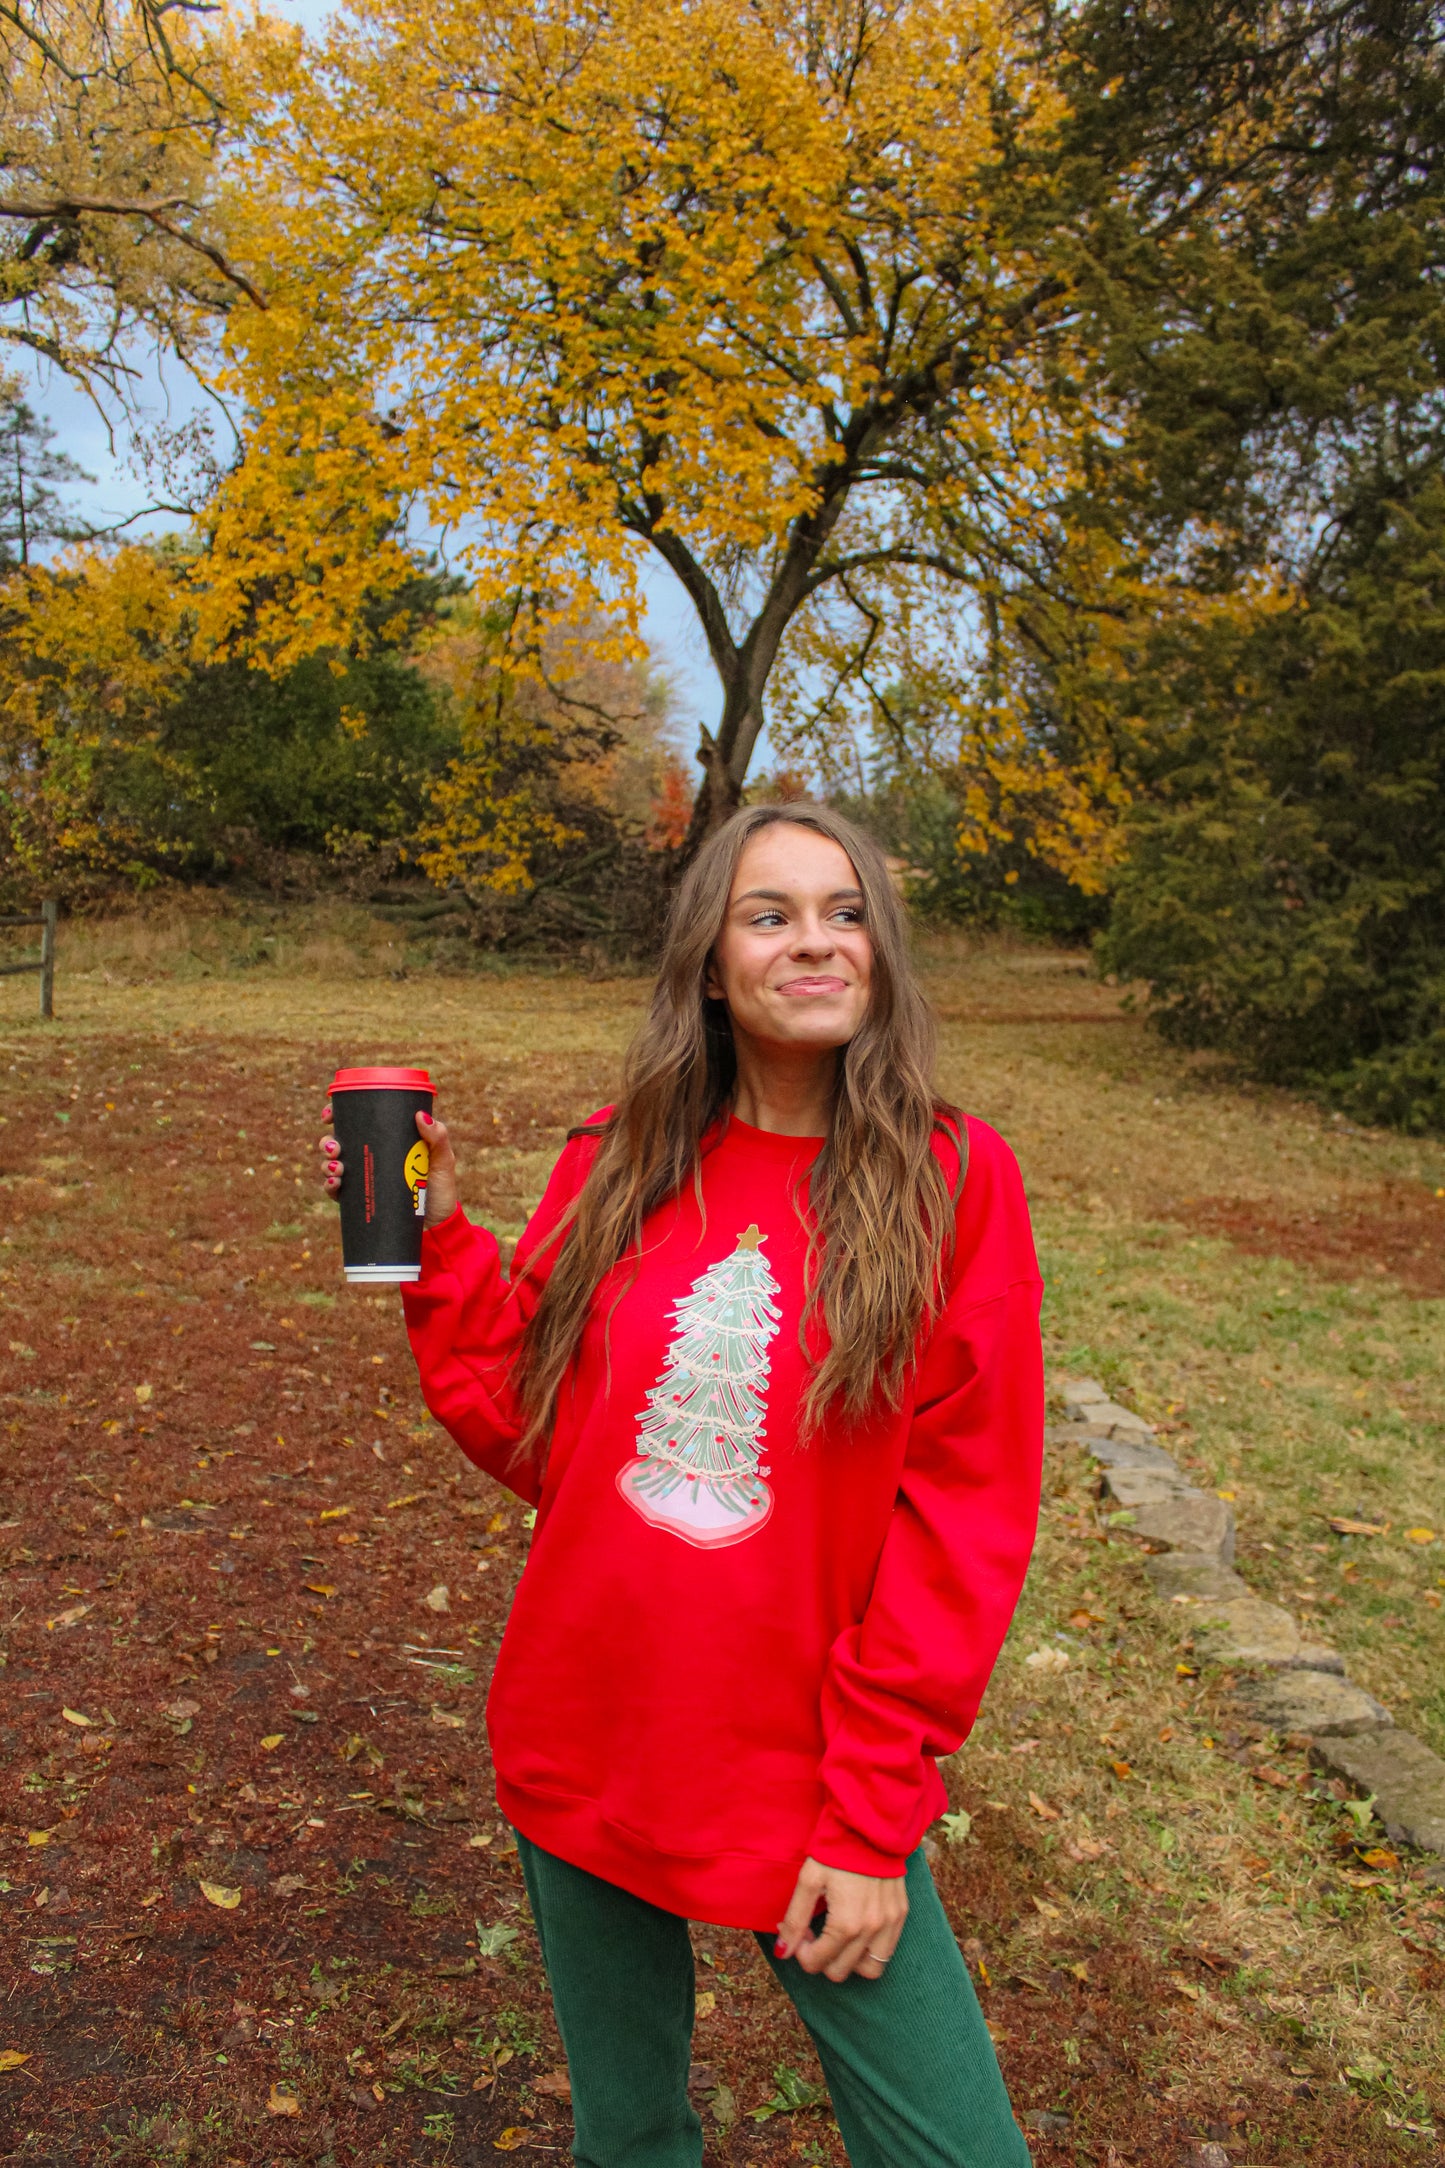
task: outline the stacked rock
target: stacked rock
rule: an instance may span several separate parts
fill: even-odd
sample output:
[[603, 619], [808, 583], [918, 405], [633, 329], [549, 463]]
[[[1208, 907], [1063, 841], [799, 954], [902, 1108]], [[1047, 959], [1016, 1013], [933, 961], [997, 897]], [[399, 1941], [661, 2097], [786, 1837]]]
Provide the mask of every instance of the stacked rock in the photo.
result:
[[1374, 1800], [1374, 1811], [1393, 1841], [1445, 1855], [1445, 1761], [1395, 1723], [1384, 1705], [1348, 1678], [1339, 1652], [1312, 1640], [1288, 1611], [1253, 1594], [1234, 1568], [1235, 1522], [1230, 1503], [1191, 1484], [1144, 1418], [1111, 1399], [1102, 1384], [1084, 1378], [1061, 1386], [1067, 1421], [1051, 1428], [1050, 1443], [1078, 1447], [1100, 1466], [1102, 1494], [1118, 1508], [1117, 1522], [1150, 1546], [1144, 1566], [1159, 1597], [1177, 1608], [1198, 1656], [1257, 1674], [1240, 1691], [1253, 1716], [1275, 1729], [1309, 1736], [1314, 1765], [1349, 1781]]

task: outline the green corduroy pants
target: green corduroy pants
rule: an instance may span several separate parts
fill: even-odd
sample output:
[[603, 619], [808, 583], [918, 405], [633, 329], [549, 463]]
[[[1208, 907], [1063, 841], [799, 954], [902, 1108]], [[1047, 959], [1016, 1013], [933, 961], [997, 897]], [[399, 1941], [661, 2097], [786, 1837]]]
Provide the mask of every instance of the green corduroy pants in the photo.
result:
[[[908, 1918], [894, 1957], [879, 1980], [828, 1981], [772, 1954], [773, 1935], [757, 1935], [765, 1956], [811, 2035], [828, 2084], [837, 2119], [853, 2168], [1028, 2168], [1030, 2153], [1011, 2111], [990, 2035], [921, 1850], [907, 1861]], [[686, 2095], [694, 2019], [694, 1962], [686, 1921], [539, 1849], [518, 1833], [518, 1847], [570, 2071], [575, 2128], [574, 2157], [585, 2168], [699, 2168], [703, 2155], [702, 2126]]]

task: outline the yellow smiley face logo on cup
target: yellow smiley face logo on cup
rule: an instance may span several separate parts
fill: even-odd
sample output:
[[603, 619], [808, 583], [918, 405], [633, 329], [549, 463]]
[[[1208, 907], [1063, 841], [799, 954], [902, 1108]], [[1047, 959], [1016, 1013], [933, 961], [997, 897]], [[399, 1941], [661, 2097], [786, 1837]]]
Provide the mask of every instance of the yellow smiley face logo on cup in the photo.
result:
[[417, 1216], [424, 1215], [426, 1185], [429, 1168], [429, 1153], [427, 1145], [419, 1139], [410, 1149], [404, 1163], [404, 1175], [412, 1197], [414, 1210]]

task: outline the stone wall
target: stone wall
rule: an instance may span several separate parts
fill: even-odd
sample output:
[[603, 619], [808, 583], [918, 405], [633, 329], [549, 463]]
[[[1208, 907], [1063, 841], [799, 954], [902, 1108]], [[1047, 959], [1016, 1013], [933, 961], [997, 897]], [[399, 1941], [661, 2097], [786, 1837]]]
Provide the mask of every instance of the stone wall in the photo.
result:
[[1234, 1568], [1235, 1522], [1230, 1503], [1192, 1485], [1144, 1419], [1118, 1403], [1096, 1381], [1083, 1379], [1061, 1386], [1067, 1420], [1050, 1430], [1050, 1443], [1083, 1450], [1100, 1466], [1103, 1495], [1116, 1506], [1118, 1521], [1149, 1546], [1143, 1564], [1158, 1596], [1178, 1610], [1181, 1627], [1199, 1658], [1251, 1673], [1239, 1691], [1252, 1716], [1278, 1730], [1308, 1736], [1314, 1765], [1353, 1784], [1368, 1797], [1392, 1841], [1442, 1856], [1437, 1873], [1445, 1879], [1445, 1761], [1395, 1722], [1386, 1706], [1349, 1679], [1339, 1653], [1311, 1638], [1288, 1611], [1255, 1595]]

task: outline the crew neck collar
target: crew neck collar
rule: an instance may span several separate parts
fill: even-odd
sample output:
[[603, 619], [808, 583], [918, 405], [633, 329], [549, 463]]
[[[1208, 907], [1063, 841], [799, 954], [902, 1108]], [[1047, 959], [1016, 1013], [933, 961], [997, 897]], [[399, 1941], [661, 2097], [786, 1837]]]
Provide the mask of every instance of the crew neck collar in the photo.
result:
[[795, 1157], [802, 1155], [816, 1156], [827, 1141], [826, 1136], [786, 1134], [764, 1130], [744, 1122], [730, 1110], [723, 1118], [723, 1137], [744, 1144], [750, 1149], [772, 1151], [782, 1156]]

